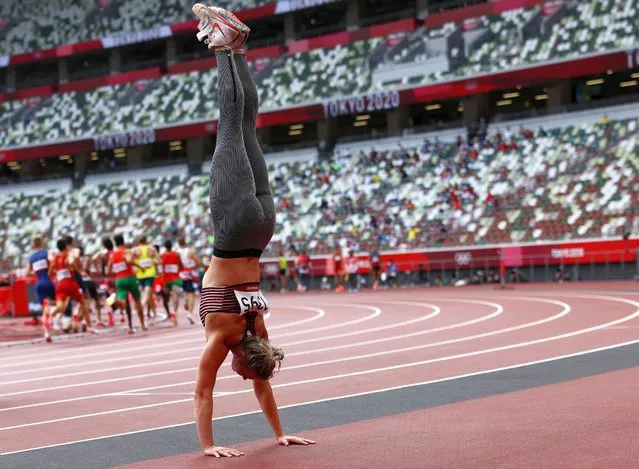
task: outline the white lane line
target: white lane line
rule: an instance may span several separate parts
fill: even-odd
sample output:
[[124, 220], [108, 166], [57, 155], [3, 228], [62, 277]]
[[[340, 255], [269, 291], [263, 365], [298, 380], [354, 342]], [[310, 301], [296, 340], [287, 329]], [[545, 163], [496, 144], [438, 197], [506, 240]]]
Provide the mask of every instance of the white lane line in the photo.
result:
[[[98, 364], [109, 363], [120, 361], [130, 361], [134, 360], [139, 361], [139, 359], [165, 355], [174, 355], [178, 353], [190, 351], [202, 350], [203, 336], [198, 336], [198, 346], [181, 349], [174, 349], [158, 352], [119, 357], [112, 357], [100, 360], [91, 360], [90, 365], [94, 366]], [[1, 373], [3, 377], [17, 374], [34, 373], [42, 371], [49, 371], [67, 368], [77, 368], [77, 363], [68, 359], [69, 363], [58, 365], [39, 368], [33, 368]], [[320, 319], [326, 315], [326, 310], [312, 307], [300, 307], [294, 308], [311, 311], [317, 313], [309, 318], [284, 324], [270, 328], [271, 330], [280, 329], [284, 326], [289, 327], [296, 326]], [[30, 364], [20, 362], [19, 366], [24, 366]], [[193, 343], [195, 340], [190, 340], [186, 343]], [[37, 361], [39, 365], [43, 361]], [[1, 385], [6, 383], [0, 382]], [[167, 348], [171, 348], [169, 344]], [[59, 359], [54, 360], [59, 362]], [[94, 355], [89, 356], [94, 357]]]
[[[84, 396], [51, 401], [40, 402], [0, 409], [0, 412], [12, 411], [35, 407], [73, 402], [98, 398], [113, 395], [113, 393], [103, 393], [103, 394]], [[432, 332], [460, 327], [489, 319], [502, 312], [503, 308], [497, 304], [493, 305], [497, 307], [496, 311], [488, 315], [469, 321], [461, 323], [456, 323], [451, 325], [429, 330]], [[139, 392], [146, 391], [153, 389], [160, 389], [182, 385], [188, 385], [193, 383], [193, 381], [189, 381], [182, 383], [171, 383], [173, 384], [133, 389], [126, 391], [122, 391], [116, 394]], [[437, 308], [434, 312], [418, 318], [414, 321], [427, 319], [433, 316], [436, 311], [439, 315], [440, 310], [437, 306], [423, 303], [416, 303], [424, 307]], [[361, 333], [380, 330], [378, 328], [372, 328], [358, 331]], [[126, 379], [135, 379], [130, 377], [118, 378], [112, 380], [108, 380], [108, 382], [119, 381]], [[219, 377], [218, 380], [233, 378], [235, 374]], [[298, 352], [287, 354], [288, 357], [306, 353]], [[389, 329], [397, 327], [397, 324], [383, 326]], [[186, 368], [178, 371], [192, 371], [196, 368]], [[223, 365], [223, 367], [229, 366], [228, 359]], [[93, 383], [85, 383], [82, 385], [70, 385], [73, 386], [81, 386]], [[468, 300], [459, 300], [462, 302], [472, 302]], [[23, 391], [16, 394], [22, 394], [29, 393]], [[15, 395], [15, 393], [0, 396]], [[488, 304], [490, 303], [480, 301], [479, 303], [484, 303]], [[167, 372], [163, 372], [165, 375]]]
[[[97, 369], [92, 369], [69, 373], [48, 375], [9, 381], [0, 382], [0, 386], [36, 382], [55, 379], [95, 374], [141, 368], [147, 368], [153, 366], [167, 365], [182, 362], [195, 360], [199, 358], [199, 354], [191, 356], [167, 360], [138, 363], [129, 365]], [[366, 309], [373, 311], [371, 314], [353, 321], [342, 323], [339, 325], [350, 325], [375, 318], [382, 314], [382, 310], [375, 307], [363, 305], [359, 305], [355, 308]], [[315, 331], [315, 329], [309, 329], [307, 330], [298, 332], [295, 334], [305, 333]], [[274, 335], [272, 339], [276, 339], [282, 336], [286, 336], [291, 334], [283, 334], [281, 335]], [[327, 327], [320, 327], [316, 330], [325, 330]], [[203, 341], [202, 341], [198, 348], [201, 352]], [[285, 343], [283, 346], [289, 345]]]
[[[611, 325], [623, 323], [639, 316], [639, 307], [639, 303], [619, 298], [614, 298], [609, 301], [625, 302], [638, 308], [634, 313], [614, 321], [571, 332], [549, 337], [498, 347], [420, 361], [347, 373], [273, 385], [273, 388], [289, 387], [352, 377], [372, 374], [394, 370], [414, 367], [434, 363], [452, 360], [519, 348], [575, 336], [602, 329]], [[192, 398], [190, 398], [119, 409], [41, 421], [1, 428], [0, 431], [16, 429], [82, 419], [100, 416], [183, 403], [192, 402]], [[252, 389], [229, 392], [222, 397], [252, 392]], [[546, 299], [546, 302], [562, 303], [557, 301]], [[570, 306], [564, 303], [569, 312]], [[597, 297], [604, 298], [602, 295]]]
[[[48, 346], [26, 348], [28, 351], [37, 349], [38, 352], [45, 353], [47, 357], [50, 357], [50, 362], [68, 358], [70, 352], [76, 352], [80, 350], [84, 353], [96, 356], [99, 356], [118, 351], [118, 346], [122, 347], [122, 342], [109, 341], [108, 343], [92, 344], [88, 342], [83, 343], [81, 348], [73, 346], [64, 347], [71, 344], [68, 342], [60, 343], [61, 347], [56, 347], [56, 344]], [[165, 344], [160, 344], [161, 341], [168, 338], [173, 339], [181, 337], [189, 337], [192, 339], [173, 342], [170, 345], [186, 343], [195, 339], [200, 334], [194, 329], [183, 332], [168, 332], [171, 330], [167, 328], [165, 329], [157, 329], [157, 333], [144, 336], [139, 336], [135, 338], [137, 347], [132, 351], [141, 349], [141, 343], [145, 343], [144, 347], [152, 348]], [[20, 353], [10, 356], [2, 356], [1, 362], [18, 359], [24, 356], [25, 349], [21, 349]], [[0, 368], [4, 368], [15, 366], [15, 362], [14, 363], [0, 364]], [[33, 360], [28, 363], [33, 364], [43, 363], [42, 360]], [[131, 348], [127, 348], [127, 352]]]
[[[606, 346], [538, 360], [520, 363], [507, 366], [479, 371], [426, 381], [356, 393], [279, 406], [280, 410], [334, 401], [403, 389], [450, 381], [531, 366], [600, 352], [637, 344], [639, 343], [639, 339]], [[24, 453], [57, 447], [63, 447], [83, 443], [108, 439], [155, 431], [194, 425], [192, 421], [114, 434], [67, 442], [40, 446], [2, 453], [0, 456], [5, 456]], [[250, 411], [217, 417], [212, 421], [220, 421], [249, 415], [260, 414], [261, 410]]]
[[[310, 367], [318, 365], [336, 363], [370, 357], [372, 354], [342, 358], [319, 362], [289, 366], [284, 369], [291, 370]], [[0, 411], [23, 409], [27, 407], [33, 407], [77, 400], [91, 399], [112, 394], [111, 392], [99, 395], [87, 396], [79, 398], [30, 404], [1, 410]], [[136, 389], [129, 392], [139, 392], [157, 389], [163, 389], [185, 385], [191, 385], [195, 382], [190, 380], [185, 382]], [[564, 310], [559, 314], [543, 320], [543, 322], [556, 319], [566, 314], [570, 309], [569, 305], [551, 300], [542, 300], [533, 298], [529, 301], [540, 301], [557, 304], [558, 303], [564, 306]], [[476, 336], [472, 336], [468, 338], [455, 339], [447, 341], [417, 346], [417, 348], [421, 348], [432, 347], [449, 343], [454, 343], [472, 339]], [[375, 356], [384, 355], [406, 351], [405, 349], [397, 349], [374, 354]], [[495, 303], [497, 310], [484, 318], [483, 320], [495, 316], [495, 312], [501, 313], [504, 308], [500, 305]], [[25, 394], [34, 391], [22, 391], [20, 392], [0, 395], [2, 397]], [[536, 325], [540, 321], [534, 321], [517, 327], [521, 328]], [[226, 375], [228, 376], [219, 377], [218, 381], [234, 378], [236, 375]], [[503, 331], [499, 330], [488, 333], [488, 335], [494, 335]], [[369, 341], [359, 342], [359, 345], [366, 345]], [[183, 371], [194, 371], [196, 368], [188, 368]], [[453, 328], [461, 326], [454, 324], [447, 327]], [[469, 302], [472, 300], [462, 300], [462, 302]], [[123, 378], [119, 378], [112, 381], [119, 381]], [[307, 352], [297, 352], [304, 355]], [[288, 355], [295, 356], [296, 352]], [[226, 362], [223, 366], [230, 366]], [[485, 304], [491, 304], [488, 302], [481, 302]], [[412, 346], [410, 350], [415, 349]], [[67, 385], [70, 386], [78, 386], [76, 385]], [[513, 329], [509, 328], [506, 331]]]
[[[112, 397], [125, 396], [142, 396], [146, 397], [151, 396], [194, 396], [194, 392], [155, 392], [157, 393], [149, 392], [140, 392], [138, 393], [115, 393], [108, 395]], [[218, 397], [228, 394], [226, 393], [213, 393], [213, 397]]]
[[[191, 371], [196, 368], [190, 367], [173, 370], [170, 370], [116, 378], [112, 378], [101, 380], [42, 388], [32, 389], [22, 391], [0, 394], [0, 397], [28, 394], [39, 392], [52, 391], [84, 386], [117, 382], [128, 380], [152, 377]], [[41, 377], [15, 381], [6, 383], [0, 383], [0, 385], [5, 384], [17, 384], [45, 379], [52, 379], [56, 377], [65, 377], [83, 375], [103, 371], [120, 371], [124, 369], [128, 369], [149, 366], [153, 363], [158, 365], [159, 361], [150, 363], [139, 364], [113, 368], [106, 370], [93, 370], [82, 372], [71, 373], [64, 375]], [[378, 317], [383, 312], [380, 308], [364, 305], [354, 306], [361, 309], [368, 309], [374, 311], [370, 314], [360, 319], [337, 324], [341, 326], [346, 324], [351, 325], [355, 322], [361, 322]], [[187, 360], [195, 360], [200, 355], [181, 359], [167, 360], [160, 363], [175, 363]], [[319, 330], [325, 330], [325, 327], [320, 327]], [[334, 336], [326, 336], [327, 340]], [[310, 329], [303, 332], [309, 332], [313, 330]], [[277, 335], [272, 337], [277, 339]], [[281, 345], [286, 347], [286, 344]]]
[[[464, 337], [450, 341], [437, 342], [432, 344], [423, 345], [390, 351], [379, 352], [362, 356], [349, 357], [322, 362], [315, 362], [314, 365], [319, 365], [327, 363], [338, 363], [342, 361], [348, 361], [361, 358], [367, 358], [392, 353], [396, 353], [429, 347], [439, 346], [479, 338], [486, 337], [497, 334], [534, 326], [560, 318], [569, 312], [570, 308], [567, 304], [553, 300], [535, 299], [531, 301], [538, 301], [547, 302], [553, 304], [558, 304], [565, 307], [564, 311], [555, 316], [513, 327], [481, 334], [474, 336]], [[67, 377], [91, 374], [100, 371], [116, 371], [149, 366], [150, 364], [138, 364], [121, 367], [92, 371], [85, 371], [56, 376], [58, 377]], [[51, 376], [34, 378], [14, 381], [1, 384], [17, 384], [29, 382], [40, 381], [54, 378]], [[173, 363], [196, 359], [198, 357], [190, 357], [176, 360], [152, 363], [155, 365], [166, 363]], [[37, 392], [36, 390], [18, 391], [19, 394]], [[315, 350], [312, 352], [329, 351], [334, 347], [330, 347], [320, 350]], [[0, 394], [0, 398], [12, 395], [16, 393], [8, 393], [6, 394]], [[367, 345], [369, 341], [359, 342], [359, 345]], [[334, 336], [329, 336], [322, 338], [327, 341]], [[65, 385], [65, 387], [78, 386], [79, 384], [73, 385]], [[43, 390], [55, 390], [57, 387], [54, 387]], [[310, 351], [299, 353], [302, 354], [310, 353]], [[305, 343], [305, 340], [296, 344]], [[291, 344], [282, 344], [283, 347]], [[352, 332], [345, 335], [353, 335]], [[376, 342], [380, 339], [372, 339]], [[295, 353], [288, 355], [295, 356]], [[338, 334], [337, 337], [344, 335]]]
[[[324, 348], [298, 352], [294, 353], [295, 356], [327, 351], [338, 350], [366, 345], [368, 345], [418, 336], [454, 329], [467, 326], [495, 318], [503, 313], [504, 309], [502, 305], [495, 303], [482, 301], [458, 300], [462, 302], [487, 305], [495, 308], [495, 311], [487, 315], [470, 320], [445, 326], [399, 335], [390, 336], [378, 339], [374, 339], [363, 342], [348, 343]], [[402, 302], [396, 302], [411, 305], [420, 305], [420, 303]], [[302, 341], [301, 343], [307, 343]]]
[[[5, 357], [9, 360], [20, 359], [19, 366], [38, 365], [45, 363], [55, 363], [63, 360], [75, 363], [79, 358], [107, 356], [141, 350], [145, 351], [155, 348], [169, 348], [176, 345], [195, 343], [201, 343], [203, 339], [203, 329], [199, 328], [189, 331], [160, 335], [150, 335], [142, 337], [136, 340], [136, 346], [123, 348], [121, 343], [111, 342], [107, 344], [92, 345], [88, 344], [82, 348], [48, 349], [42, 348], [37, 350], [46, 354], [47, 358], [35, 360], [23, 361], [24, 353], [15, 355], [11, 357]], [[317, 320], [323, 317], [326, 313], [320, 313], [318, 308], [289, 305], [279, 305], [278, 308], [312, 311], [318, 313], [310, 318], [269, 326], [269, 330], [277, 330], [294, 326]], [[17, 366], [14, 362], [0, 365], [0, 369]], [[164, 341], [168, 338], [172, 339], [185, 336], [190, 337], [189, 339], [174, 341]], [[75, 357], [69, 353], [78, 353]], [[105, 348], [109, 350], [102, 352]], [[0, 360], [4, 360], [4, 355]]]
[[[429, 303], [415, 302], [385, 302], [382, 304], [404, 304], [408, 305], [428, 308], [433, 310], [433, 312], [416, 318], [404, 321], [362, 330], [357, 330], [350, 332], [337, 334], [327, 337], [320, 337], [292, 342], [287, 343], [281, 346], [290, 346], [310, 343], [345, 337], [358, 336], [365, 333], [376, 332], [382, 331], [414, 324], [425, 321], [437, 316], [441, 313], [441, 309], [437, 306]], [[339, 346], [326, 348], [327, 350], [331, 350], [335, 348], [339, 348]], [[324, 351], [323, 349], [315, 351]], [[295, 353], [291, 355], [298, 355]]]

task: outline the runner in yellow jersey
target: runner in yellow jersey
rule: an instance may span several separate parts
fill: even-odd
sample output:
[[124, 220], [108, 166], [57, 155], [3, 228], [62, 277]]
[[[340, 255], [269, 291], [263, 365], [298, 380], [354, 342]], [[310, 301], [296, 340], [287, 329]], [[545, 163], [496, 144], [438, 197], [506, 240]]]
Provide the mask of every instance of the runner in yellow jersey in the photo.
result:
[[157, 266], [162, 264], [158, 253], [154, 247], [148, 245], [147, 237], [143, 235], [139, 238], [138, 245], [132, 251], [135, 262], [142, 269], [136, 269], [136, 276], [139, 287], [143, 290], [143, 300], [147, 310], [147, 316], [150, 317], [152, 312], [154, 318], [156, 314], [156, 307], [153, 295], [153, 285], [154, 281], [157, 276]]

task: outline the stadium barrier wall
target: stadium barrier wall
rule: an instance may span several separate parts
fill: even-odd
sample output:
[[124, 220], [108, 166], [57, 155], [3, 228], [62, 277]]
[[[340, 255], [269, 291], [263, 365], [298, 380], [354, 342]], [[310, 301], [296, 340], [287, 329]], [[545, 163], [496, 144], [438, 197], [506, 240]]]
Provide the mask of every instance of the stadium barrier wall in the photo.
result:
[[[554, 282], [598, 280], [622, 280], [639, 279], [639, 239], [622, 240], [582, 241], [479, 247], [462, 247], [381, 253], [380, 274], [383, 278], [382, 286], [451, 285], [463, 286], [468, 285], [511, 283]], [[11, 287], [0, 287], [0, 315], [10, 311], [15, 316], [41, 315], [41, 308], [36, 299], [33, 286], [35, 278], [16, 278]], [[374, 274], [368, 253], [358, 253], [352, 258], [344, 251], [342, 268], [337, 277], [344, 278], [345, 284], [354, 288], [372, 286]], [[335, 287], [336, 277], [335, 266], [331, 256], [317, 256], [310, 260], [309, 273], [304, 279], [304, 286], [311, 289], [327, 289]], [[281, 289], [279, 274], [279, 263], [277, 259], [265, 259], [260, 265], [262, 273], [262, 287], [265, 291]], [[295, 289], [301, 280], [296, 268], [294, 259], [289, 259], [287, 275], [289, 289]], [[392, 261], [397, 267], [397, 274], [393, 276], [389, 268]], [[95, 278], [100, 284], [102, 279]]]
[[0, 288], [0, 317], [6, 315], [14, 313], [13, 302], [13, 286], [5, 286]]
[[[507, 269], [516, 268], [577, 265], [619, 264], [632, 265], [636, 262], [639, 248], [639, 239], [620, 240], [556, 242], [558, 243], [512, 245], [481, 247], [465, 247], [419, 250], [413, 250], [405, 252], [387, 252], [381, 254], [382, 269], [392, 261], [401, 266], [400, 271], [417, 271], [420, 267], [427, 271], [450, 271], [477, 267], [498, 269], [502, 266]], [[314, 276], [334, 275], [334, 266], [330, 256], [321, 256], [311, 259], [311, 269]], [[278, 259], [267, 259], [262, 262], [262, 276], [267, 277], [277, 276], [279, 272]], [[369, 254], [359, 253], [355, 256], [358, 271], [363, 274], [369, 274], [371, 269]], [[295, 265], [292, 259], [289, 263], [289, 270]], [[345, 251], [341, 254], [346, 259], [349, 254]]]

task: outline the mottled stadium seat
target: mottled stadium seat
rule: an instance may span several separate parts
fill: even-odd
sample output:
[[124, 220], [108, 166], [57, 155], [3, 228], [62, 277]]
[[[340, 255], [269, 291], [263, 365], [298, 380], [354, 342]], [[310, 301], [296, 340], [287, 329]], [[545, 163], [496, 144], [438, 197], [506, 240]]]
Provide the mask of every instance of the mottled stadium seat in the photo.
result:
[[[493, 128], [486, 140], [470, 144], [426, 142], [422, 147], [376, 153], [370, 150], [374, 142], [362, 143], [363, 150], [352, 155], [339, 153], [333, 161], [284, 163], [269, 166], [273, 192], [278, 213], [276, 233], [266, 255], [276, 255], [280, 249], [305, 248], [312, 253], [328, 254], [337, 243], [348, 249], [398, 249], [433, 246], [533, 241], [537, 240], [621, 236], [639, 215], [639, 118], [551, 129], [531, 135], [510, 127]], [[211, 254], [213, 229], [208, 212], [208, 175], [188, 177], [183, 172], [161, 170], [126, 181], [89, 183], [79, 190], [51, 190], [39, 195], [26, 195], [19, 190], [0, 192], [0, 254], [5, 268], [21, 266], [33, 234], [43, 234], [50, 240], [71, 232], [83, 242], [90, 252], [98, 249], [101, 235], [122, 232], [131, 240], [144, 232], [157, 244], [171, 235], [170, 225], [173, 219], [203, 257]]]
[[332, 97], [347, 96], [365, 92], [371, 88], [371, 73], [367, 62], [369, 57], [383, 42], [381, 37], [369, 40], [356, 42], [349, 45], [317, 50], [285, 56], [274, 69], [271, 75], [261, 82], [261, 98], [262, 106], [266, 108], [275, 108], [287, 105], [319, 100]]
[[[37, 0], [4, 0], [2, 4], [2, 20], [5, 25], [3, 33], [5, 40], [0, 42], [0, 55], [11, 55], [100, 38], [124, 33], [135, 32], [194, 19], [191, 9], [193, 0], [132, 0], [116, 1], [78, 0], [71, 2], [59, 0], [44, 2]], [[267, 3], [271, 0], [218, 0], [216, 5], [235, 11], [251, 8]]]
[[[374, 65], [382, 66], [407, 60], [420, 61], [428, 57], [428, 41], [444, 37], [455, 26], [451, 24], [432, 30], [421, 29], [410, 35], [399, 34], [400, 46], [386, 38], [375, 38], [341, 46], [288, 55], [276, 59], [257, 76], [263, 110], [320, 101], [328, 98], [353, 95], [400, 85], [417, 85], [465, 74], [500, 70], [514, 66], [626, 46], [639, 42], [639, 8], [627, 1], [621, 8], [613, 8], [614, 0], [596, 0], [589, 3], [576, 2], [567, 7], [564, 17], [544, 34], [523, 39], [522, 28], [532, 17], [541, 13], [540, 7], [510, 10], [501, 14], [477, 19], [475, 28], [492, 31], [492, 36], [476, 48], [461, 65], [447, 72], [430, 72], [422, 76], [405, 77], [401, 82], [375, 82], [370, 57], [378, 58]], [[165, 76], [158, 80], [102, 88], [84, 93], [68, 93], [29, 103], [34, 108], [20, 120], [9, 121], [3, 111], [0, 118], [0, 148], [125, 131], [198, 119], [214, 119], [217, 115], [215, 87], [217, 76], [215, 69], [185, 74]], [[169, 11], [179, 11], [183, 5], [175, 1]], [[27, 104], [19, 103], [11, 107], [14, 113]], [[156, 4], [143, 2], [141, 8]]]

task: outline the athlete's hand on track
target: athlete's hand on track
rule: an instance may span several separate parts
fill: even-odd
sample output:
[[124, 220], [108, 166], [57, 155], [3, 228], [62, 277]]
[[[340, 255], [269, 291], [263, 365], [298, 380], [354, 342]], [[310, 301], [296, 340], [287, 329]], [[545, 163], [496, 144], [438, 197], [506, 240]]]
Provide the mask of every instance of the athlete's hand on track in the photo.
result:
[[309, 439], [293, 436], [282, 436], [277, 438], [278, 444], [285, 446], [292, 445], [310, 445], [315, 444], [315, 441]]
[[219, 446], [210, 446], [205, 449], [205, 455], [214, 457], [218, 458], [223, 457], [237, 457], [245, 455], [241, 452], [232, 448], [221, 447]]

